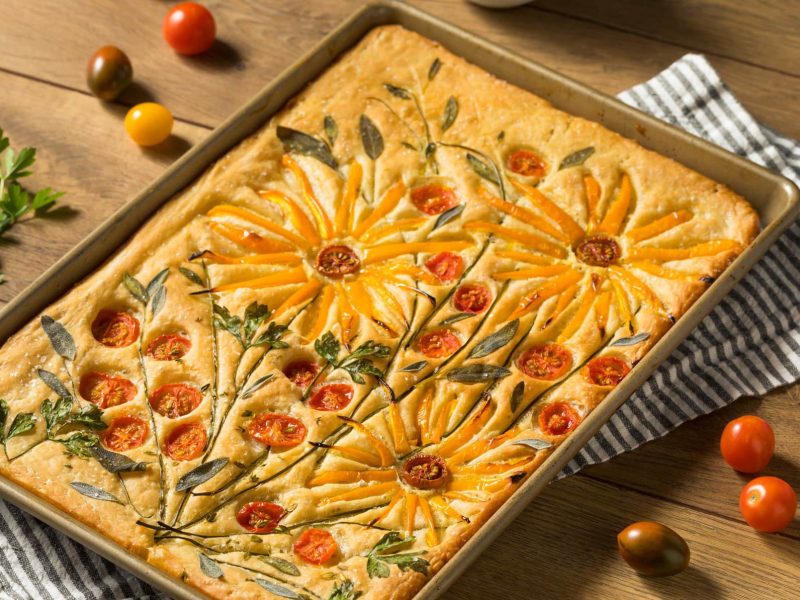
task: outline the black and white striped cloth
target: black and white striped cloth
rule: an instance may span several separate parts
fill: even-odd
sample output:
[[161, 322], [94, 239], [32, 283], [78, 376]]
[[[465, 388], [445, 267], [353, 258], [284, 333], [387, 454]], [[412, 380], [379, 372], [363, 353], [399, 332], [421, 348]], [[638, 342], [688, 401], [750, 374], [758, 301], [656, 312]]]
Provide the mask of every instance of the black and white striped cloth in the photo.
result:
[[[589, 464], [599, 463], [665, 434], [682, 423], [718, 409], [744, 395], [758, 395], [800, 378], [800, 274], [796, 261], [800, 254], [800, 226], [796, 222], [747, 276], [562, 472], [564, 477]], [[758, 124], [735, 98], [703, 56], [687, 55], [655, 78], [620, 95], [621, 100], [761, 164], [800, 183], [800, 144]], [[131, 599], [162, 599], [162, 595], [137, 579], [11, 505], [0, 501], [0, 600]]]

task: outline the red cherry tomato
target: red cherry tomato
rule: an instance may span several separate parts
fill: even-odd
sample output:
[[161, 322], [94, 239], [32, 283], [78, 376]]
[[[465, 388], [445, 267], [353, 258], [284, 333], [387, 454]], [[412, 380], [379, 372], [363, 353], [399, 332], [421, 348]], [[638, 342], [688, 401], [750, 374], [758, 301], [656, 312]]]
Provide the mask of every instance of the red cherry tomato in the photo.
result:
[[192, 460], [200, 456], [205, 448], [207, 440], [207, 435], [205, 427], [199, 423], [195, 422], [193, 423], [185, 423], [174, 428], [170, 433], [165, 441], [163, 450], [166, 455], [172, 459], [178, 461], [185, 461]]
[[461, 346], [461, 342], [457, 335], [452, 331], [448, 329], [436, 329], [421, 336], [417, 342], [416, 347], [421, 353], [430, 358], [444, 358], [449, 356], [456, 352]]
[[423, 454], [419, 454], [410, 458], [404, 463], [401, 474], [404, 481], [411, 486], [420, 489], [432, 489], [441, 487], [445, 485], [449, 473], [445, 461], [439, 456]]
[[139, 447], [143, 444], [147, 437], [149, 432], [149, 428], [146, 422], [142, 419], [133, 415], [124, 415], [114, 419], [102, 434], [101, 439], [102, 444], [108, 449], [117, 452], [125, 452]]
[[161, 386], [151, 393], [149, 398], [149, 402], [154, 411], [163, 416], [173, 419], [186, 415], [196, 409], [202, 401], [202, 392], [189, 384], [178, 384], [167, 384]]
[[158, 361], [172, 361], [180, 359], [187, 354], [191, 347], [191, 341], [186, 337], [177, 333], [167, 333], [154, 338], [147, 346], [145, 353], [148, 357]]
[[545, 380], [554, 380], [560, 378], [568, 372], [572, 364], [572, 355], [568, 349], [558, 344], [550, 343], [531, 347], [523, 352], [518, 359], [517, 364], [521, 371], [528, 377]]
[[319, 372], [320, 368], [316, 363], [309, 361], [302, 360], [289, 363], [283, 370], [283, 374], [296, 385], [301, 388], [307, 388], [313, 381], [316, 376]]
[[773, 456], [775, 445], [775, 438], [773, 430], [767, 422], [757, 416], [747, 415], [733, 420], [727, 424], [723, 432], [720, 443], [721, 452], [726, 462], [735, 470], [745, 473], [756, 473], [765, 468]]
[[94, 338], [99, 342], [107, 347], [118, 348], [124, 347], [133, 343], [138, 339], [139, 333], [139, 321], [129, 314], [106, 309], [101, 309], [91, 325], [91, 330]]
[[556, 402], [551, 404], [546, 405], [540, 413], [538, 419], [539, 425], [542, 430], [550, 435], [563, 435], [575, 429], [581, 420], [579, 414], [568, 404], [564, 402]]
[[776, 477], [767, 476], [754, 479], [744, 487], [740, 495], [739, 502], [740, 509], [747, 523], [757, 531], [769, 533], [781, 531], [787, 527], [793, 520], [797, 510], [797, 495], [788, 483]]
[[492, 294], [488, 287], [481, 284], [464, 284], [457, 289], [453, 295], [453, 304], [456, 309], [462, 312], [477, 314], [486, 310], [489, 306], [492, 299]]
[[627, 362], [619, 358], [611, 356], [604, 356], [592, 359], [587, 366], [587, 378], [592, 384], [600, 386], [615, 386], [620, 383], [625, 376], [630, 372], [631, 368]]
[[311, 528], [304, 530], [293, 545], [294, 552], [299, 558], [308, 563], [316, 565], [322, 565], [331, 559], [337, 552], [338, 546], [331, 533], [325, 530]]
[[522, 176], [539, 178], [543, 176], [546, 170], [546, 166], [543, 160], [535, 153], [529, 150], [518, 150], [508, 155], [506, 162], [507, 168], [511, 171]]
[[464, 269], [464, 263], [462, 257], [456, 254], [449, 252], [443, 252], [432, 256], [426, 260], [425, 267], [442, 283], [449, 283], [455, 281], [462, 273]]
[[216, 32], [216, 25], [212, 14], [206, 7], [194, 2], [184, 2], [173, 7], [167, 14], [163, 22], [162, 29], [165, 40], [176, 52], [185, 55], [194, 55], [207, 51], [214, 43]]
[[104, 409], [126, 403], [134, 398], [137, 390], [134, 384], [129, 380], [123, 377], [100, 372], [92, 372], [82, 375], [79, 383], [79, 393], [85, 399], [95, 404], [100, 408]]
[[273, 448], [289, 448], [300, 444], [305, 438], [307, 431], [306, 427], [300, 420], [287, 415], [272, 413], [262, 413], [255, 416], [247, 426], [248, 435], [257, 442]]
[[346, 407], [351, 401], [353, 397], [353, 387], [347, 384], [328, 384], [318, 388], [311, 397], [308, 404], [312, 409], [320, 411], [335, 412], [339, 411]]
[[436, 184], [427, 184], [414, 188], [411, 192], [411, 201], [419, 210], [429, 215], [437, 215], [451, 208], [457, 204], [457, 199], [454, 190], [447, 186]]
[[152, 146], [162, 143], [170, 136], [174, 122], [172, 114], [166, 107], [154, 102], [145, 102], [132, 107], [126, 115], [124, 125], [127, 132], [134, 142], [141, 146]]
[[238, 512], [236, 518], [238, 523], [245, 529], [253, 533], [265, 534], [273, 532], [285, 514], [285, 510], [280, 506], [273, 503], [260, 501], [245, 503]]

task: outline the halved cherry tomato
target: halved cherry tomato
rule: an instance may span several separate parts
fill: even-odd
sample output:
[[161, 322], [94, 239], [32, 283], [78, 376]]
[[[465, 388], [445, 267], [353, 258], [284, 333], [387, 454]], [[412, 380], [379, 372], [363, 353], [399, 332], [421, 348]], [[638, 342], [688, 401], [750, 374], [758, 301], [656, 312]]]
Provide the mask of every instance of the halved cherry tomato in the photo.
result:
[[461, 342], [458, 336], [452, 331], [448, 329], [436, 329], [425, 334], [420, 337], [416, 344], [418, 351], [430, 358], [444, 358], [449, 356], [456, 352], [461, 346]]
[[314, 267], [323, 275], [332, 279], [341, 279], [345, 276], [356, 272], [360, 269], [361, 261], [354, 250], [348, 246], [339, 244], [327, 247], [321, 250], [317, 256]]
[[114, 419], [101, 435], [101, 441], [103, 445], [110, 450], [117, 452], [122, 452], [131, 450], [140, 447], [144, 442], [148, 436], [149, 430], [148, 424], [142, 419], [133, 415], [124, 415]]
[[419, 210], [429, 215], [437, 215], [451, 208], [457, 204], [457, 199], [454, 190], [447, 186], [436, 184], [427, 184], [414, 188], [411, 193], [411, 201]]
[[757, 531], [769, 533], [777, 532], [786, 528], [793, 520], [797, 510], [797, 495], [790, 485], [783, 480], [776, 477], [768, 476], [756, 478], [743, 488], [739, 500], [740, 509], [747, 523]]
[[313, 382], [320, 369], [319, 365], [313, 362], [304, 360], [290, 362], [283, 370], [283, 374], [296, 385], [301, 388], [305, 388]]
[[90, 58], [87, 65], [87, 84], [92, 93], [103, 100], [109, 101], [113, 100], [132, 82], [133, 72], [131, 61], [123, 51], [114, 46], [104, 46], [96, 51]]
[[773, 456], [775, 445], [775, 436], [773, 430], [767, 422], [757, 416], [747, 415], [735, 419], [728, 423], [723, 432], [720, 443], [721, 452], [726, 462], [737, 471], [745, 473], [756, 473], [765, 468]]
[[285, 514], [283, 507], [273, 503], [262, 501], [255, 501], [244, 504], [239, 510], [236, 517], [238, 523], [245, 529], [253, 533], [265, 534], [273, 532]]
[[207, 51], [214, 43], [216, 32], [215, 21], [210, 11], [200, 4], [193, 2], [185, 2], [173, 7], [166, 15], [162, 25], [163, 36], [167, 42], [176, 52], [186, 55], [194, 55]]
[[540, 428], [546, 433], [550, 435], [563, 435], [573, 430], [579, 423], [581, 419], [579, 414], [568, 404], [564, 402], [557, 402], [546, 405], [539, 414], [538, 421]]
[[408, 459], [403, 465], [402, 474], [403, 480], [409, 485], [416, 488], [427, 490], [442, 487], [446, 482], [448, 475], [448, 469], [444, 460], [439, 456], [423, 454], [419, 454]]
[[566, 348], [556, 343], [550, 343], [531, 347], [523, 352], [518, 359], [517, 364], [521, 371], [526, 375], [532, 378], [546, 380], [555, 380], [566, 374], [572, 366], [572, 353]]
[[126, 403], [133, 399], [137, 392], [136, 387], [131, 381], [123, 377], [101, 372], [91, 372], [81, 376], [79, 384], [79, 393], [85, 399], [95, 404], [100, 408], [104, 409]]
[[352, 386], [345, 384], [328, 384], [318, 388], [311, 397], [308, 404], [312, 409], [320, 411], [336, 412], [343, 409], [351, 402], [354, 392]]
[[107, 347], [118, 348], [127, 346], [135, 342], [139, 335], [140, 328], [138, 320], [129, 314], [108, 309], [101, 309], [95, 318], [91, 326], [91, 330], [94, 338], [99, 342]]
[[154, 411], [163, 416], [173, 419], [186, 415], [196, 409], [202, 401], [202, 392], [191, 385], [178, 383], [180, 384], [166, 384], [161, 386], [152, 392], [149, 398], [149, 402]]
[[163, 142], [171, 135], [173, 124], [173, 116], [167, 108], [157, 103], [151, 102], [146, 102], [133, 106], [127, 113], [124, 122], [125, 130], [135, 143], [141, 146], [153, 146]]
[[308, 563], [316, 565], [321, 565], [330, 560], [337, 552], [338, 546], [331, 533], [325, 530], [310, 528], [302, 532], [293, 545], [294, 552], [299, 558]]
[[490, 305], [492, 298], [492, 294], [488, 287], [481, 284], [463, 284], [453, 293], [453, 303], [455, 308], [462, 312], [477, 314], [486, 310]]
[[432, 256], [426, 260], [425, 267], [442, 283], [449, 283], [456, 280], [462, 273], [464, 269], [464, 262], [462, 256], [449, 252], [442, 252]]
[[600, 386], [615, 386], [620, 383], [625, 376], [630, 372], [631, 368], [627, 362], [617, 357], [609, 356], [604, 356], [591, 359], [587, 366], [587, 377], [590, 383]]
[[166, 439], [163, 450], [166, 455], [176, 461], [185, 461], [192, 460], [200, 456], [205, 448], [207, 440], [207, 435], [205, 427], [201, 424], [197, 422], [181, 424], [172, 430]]
[[148, 357], [158, 361], [172, 361], [177, 360], [186, 355], [191, 348], [191, 342], [189, 338], [177, 333], [167, 333], [154, 338], [147, 346], [145, 353]]
[[619, 552], [628, 564], [638, 573], [645, 576], [658, 577], [674, 575], [683, 571], [688, 566], [690, 559], [690, 550], [684, 539], [676, 532], [662, 524], [655, 522], [637, 522], [630, 525], [618, 534], [617, 538]]
[[256, 441], [266, 446], [277, 448], [289, 448], [300, 444], [305, 438], [307, 430], [304, 424], [298, 419], [288, 415], [273, 413], [262, 413], [255, 416], [247, 426], [248, 435]]
[[543, 176], [546, 170], [546, 164], [535, 152], [528, 150], [517, 150], [508, 155], [506, 162], [507, 168], [514, 173], [524, 176], [539, 178]]

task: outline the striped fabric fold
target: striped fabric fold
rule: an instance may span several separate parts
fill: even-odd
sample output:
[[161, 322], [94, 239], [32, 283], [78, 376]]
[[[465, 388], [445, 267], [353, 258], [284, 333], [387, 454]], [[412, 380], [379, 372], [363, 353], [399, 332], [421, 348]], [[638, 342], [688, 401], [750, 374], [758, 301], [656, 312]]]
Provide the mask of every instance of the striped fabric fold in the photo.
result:
[[[725, 406], [744, 395], [757, 395], [800, 379], [800, 271], [792, 259], [800, 256], [800, 226], [796, 222], [742, 281], [640, 389], [621, 408], [559, 476], [567, 476], [590, 464], [602, 462], [662, 436], [682, 423]], [[800, 144], [757, 123], [732, 94], [702, 55], [687, 55], [654, 78], [619, 95], [622, 101], [760, 164], [800, 183]], [[0, 600], [62, 600], [161, 599], [165, 597], [140, 580], [9, 504], [0, 501]]]

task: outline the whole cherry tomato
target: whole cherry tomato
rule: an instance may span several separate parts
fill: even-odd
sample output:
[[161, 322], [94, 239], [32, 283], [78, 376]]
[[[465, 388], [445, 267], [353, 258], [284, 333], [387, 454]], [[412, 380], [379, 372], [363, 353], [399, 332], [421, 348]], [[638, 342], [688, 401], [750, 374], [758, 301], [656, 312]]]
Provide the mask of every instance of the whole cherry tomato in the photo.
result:
[[720, 442], [721, 453], [728, 464], [736, 470], [745, 473], [756, 473], [765, 468], [773, 456], [775, 445], [775, 438], [773, 430], [767, 422], [760, 418], [752, 415], [747, 415], [733, 420], [727, 424], [723, 432]]
[[617, 537], [619, 551], [621, 555], [630, 566], [641, 575], [657, 577], [674, 575], [681, 572], [688, 566], [690, 558], [690, 550], [684, 539], [673, 530], [657, 522], [638, 522], [632, 524], [619, 533]]
[[87, 85], [92, 93], [103, 100], [109, 101], [113, 100], [131, 83], [133, 76], [133, 70], [131, 62], [127, 55], [117, 47], [111, 46], [105, 46], [96, 51], [90, 58], [87, 65]]
[[125, 128], [129, 136], [140, 146], [151, 146], [159, 144], [166, 140], [171, 133], [173, 125], [173, 117], [170, 111], [160, 104], [152, 102], [138, 104], [130, 109], [125, 118]]
[[740, 509], [747, 523], [757, 531], [771, 533], [780, 531], [786, 528], [793, 520], [797, 509], [797, 495], [788, 483], [776, 477], [767, 476], [757, 478], [753, 480], [743, 488], [739, 500]]
[[215, 21], [210, 11], [200, 4], [193, 2], [186, 2], [177, 5], [168, 12], [163, 22], [162, 29], [165, 40], [176, 52], [185, 55], [194, 55], [207, 51], [214, 43], [216, 32]]

